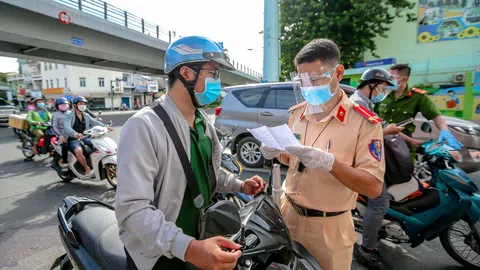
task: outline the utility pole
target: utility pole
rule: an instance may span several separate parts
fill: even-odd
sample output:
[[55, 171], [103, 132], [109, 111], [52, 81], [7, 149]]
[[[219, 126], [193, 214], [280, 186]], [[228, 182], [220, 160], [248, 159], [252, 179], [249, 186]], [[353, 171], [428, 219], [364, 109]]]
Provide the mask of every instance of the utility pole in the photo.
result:
[[264, 0], [264, 49], [263, 72], [263, 81], [272, 82], [279, 82], [280, 66], [280, 44], [279, 40], [280, 34], [280, 9], [279, 5], [278, 0]]

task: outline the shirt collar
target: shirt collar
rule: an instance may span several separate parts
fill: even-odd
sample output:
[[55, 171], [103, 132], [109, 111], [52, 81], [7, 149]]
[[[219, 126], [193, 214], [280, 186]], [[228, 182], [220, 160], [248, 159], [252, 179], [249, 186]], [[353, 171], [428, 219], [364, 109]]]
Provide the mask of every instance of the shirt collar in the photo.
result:
[[[305, 118], [310, 121], [314, 122], [318, 122], [320, 123], [328, 121], [333, 117], [337, 119], [340, 123], [345, 124], [347, 124], [348, 120], [348, 113], [350, 112], [350, 108], [352, 105], [352, 103], [344, 92], [343, 90], [338, 90], [339, 92], [338, 93], [342, 95], [342, 97], [339, 102], [334, 108], [326, 117], [319, 121], [315, 120], [315, 115], [306, 115]], [[306, 110], [306, 105], [305, 108]]]
[[358, 90], [356, 90], [354, 94], [355, 95], [356, 95], [362, 99], [364, 101], [365, 101], [370, 109], [374, 109], [373, 108], [375, 104], [362, 92]]

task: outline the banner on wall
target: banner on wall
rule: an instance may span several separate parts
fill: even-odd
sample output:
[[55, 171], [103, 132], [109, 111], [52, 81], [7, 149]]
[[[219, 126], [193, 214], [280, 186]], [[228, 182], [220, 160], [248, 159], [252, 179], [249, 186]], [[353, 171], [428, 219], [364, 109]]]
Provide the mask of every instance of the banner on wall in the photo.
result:
[[476, 0], [418, 0], [418, 16], [417, 43], [425, 43], [475, 38], [480, 38], [480, 1]]

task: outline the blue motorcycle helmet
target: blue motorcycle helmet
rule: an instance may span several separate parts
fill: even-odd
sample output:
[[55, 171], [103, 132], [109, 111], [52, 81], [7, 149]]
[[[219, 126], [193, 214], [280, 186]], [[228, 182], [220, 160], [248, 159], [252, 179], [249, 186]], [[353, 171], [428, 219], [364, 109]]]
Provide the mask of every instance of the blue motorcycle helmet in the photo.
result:
[[[203, 64], [212, 61], [220, 64], [221, 69], [225, 70], [234, 71], [235, 69], [233, 65], [229, 62], [229, 58], [222, 47], [219, 44], [208, 38], [200, 36], [189, 36], [185, 37], [182, 37], [171, 44], [166, 51], [165, 58], [165, 73], [173, 76], [182, 82], [189, 93], [193, 104], [196, 108], [201, 107], [196, 100], [194, 88], [198, 79], [198, 75]], [[188, 81], [182, 76], [180, 75], [179, 71], [182, 66], [189, 66], [196, 74], [195, 80]]]
[[73, 102], [71, 103], [76, 104], [79, 102], [89, 103], [88, 102], [83, 96], [77, 96], [73, 98]]
[[58, 106], [61, 104], [69, 104], [68, 100], [67, 99], [63, 97], [58, 97], [60, 98], [56, 98], [54, 101], [55, 108], [58, 110]]

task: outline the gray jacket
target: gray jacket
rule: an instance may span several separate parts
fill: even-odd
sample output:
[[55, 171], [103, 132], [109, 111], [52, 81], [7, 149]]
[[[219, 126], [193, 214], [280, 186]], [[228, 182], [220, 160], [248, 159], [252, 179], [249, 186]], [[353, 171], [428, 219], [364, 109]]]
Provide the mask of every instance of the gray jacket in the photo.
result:
[[[119, 141], [118, 154], [117, 181], [115, 212], [119, 228], [120, 238], [139, 269], [151, 269], [161, 255], [170, 258], [176, 257], [183, 260], [188, 246], [193, 238], [185, 234], [175, 224], [180, 211], [187, 183], [185, 175], [173, 143], [170, 139], [163, 123], [151, 108], [159, 103], [162, 104], [170, 117], [190, 159], [190, 127], [175, 104], [167, 94], [155, 101], [151, 106], [143, 108], [127, 121], [122, 130]], [[220, 168], [221, 154], [220, 143], [213, 126], [205, 117], [206, 135], [212, 140], [212, 161], [214, 172], [211, 176], [210, 181], [213, 192], [241, 191], [242, 180]]]
[[52, 119], [52, 130], [56, 136], [60, 139], [64, 138], [68, 138], [68, 134], [67, 136], [64, 129], [64, 122], [65, 114], [68, 114], [69, 112], [70, 111], [66, 112], [58, 111], [58, 110], [53, 114]]
[[[65, 114], [64, 121], [64, 134], [67, 136], [64, 138], [74, 137], [77, 133], [73, 128], [75, 121], [75, 109]], [[104, 126], [104, 124], [91, 117], [89, 114], [83, 112], [83, 117], [85, 120], [85, 130], [87, 130], [97, 125]]]
[[[364, 94], [360, 91], [358, 90], [351, 95], [349, 99], [354, 102], [361, 106], [362, 106], [369, 110], [377, 116], [379, 115], [374, 111], [374, 106], [375, 104]], [[388, 124], [384, 119], [382, 122], [382, 127], [385, 128]]]

